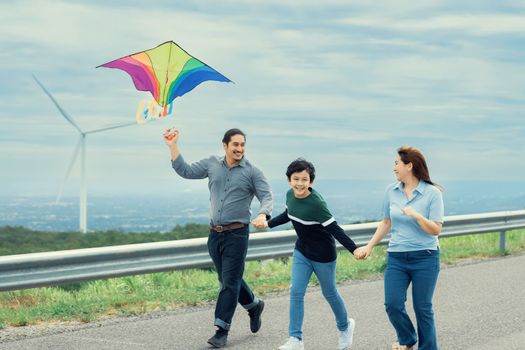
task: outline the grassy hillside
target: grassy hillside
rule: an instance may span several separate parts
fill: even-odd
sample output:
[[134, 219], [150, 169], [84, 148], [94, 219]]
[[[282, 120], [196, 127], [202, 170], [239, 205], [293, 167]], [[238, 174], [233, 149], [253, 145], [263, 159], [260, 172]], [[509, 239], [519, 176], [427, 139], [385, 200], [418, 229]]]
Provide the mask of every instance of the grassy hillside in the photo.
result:
[[74, 249], [140, 243], [163, 241], [185, 239], [199, 237], [206, 237], [209, 231], [208, 225], [191, 223], [184, 226], [177, 225], [172, 231], [165, 233], [154, 232], [150, 233], [127, 233], [120, 231], [110, 231], [92, 232], [84, 234], [77, 232], [51, 232], [35, 231], [22, 227], [14, 227], [8, 226], [0, 227], [0, 255], [6, 255], [50, 251]]

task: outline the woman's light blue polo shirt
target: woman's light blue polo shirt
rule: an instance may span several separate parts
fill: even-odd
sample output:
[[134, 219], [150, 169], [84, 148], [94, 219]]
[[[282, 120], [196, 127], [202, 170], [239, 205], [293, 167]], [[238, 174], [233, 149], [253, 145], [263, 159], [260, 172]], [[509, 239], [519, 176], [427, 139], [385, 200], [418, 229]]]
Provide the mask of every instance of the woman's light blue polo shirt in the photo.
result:
[[444, 208], [442, 194], [438, 188], [421, 180], [413, 193], [413, 197], [409, 201], [403, 190], [404, 186], [402, 182], [397, 182], [388, 186], [386, 190], [383, 205], [383, 218], [391, 220], [391, 236], [387, 251], [392, 252], [401, 252], [421, 250], [437, 250], [439, 245], [438, 237], [425, 232], [419, 225], [415, 219], [403, 213], [400, 208], [406, 207], [410, 207], [431, 221], [443, 222], [444, 214]]

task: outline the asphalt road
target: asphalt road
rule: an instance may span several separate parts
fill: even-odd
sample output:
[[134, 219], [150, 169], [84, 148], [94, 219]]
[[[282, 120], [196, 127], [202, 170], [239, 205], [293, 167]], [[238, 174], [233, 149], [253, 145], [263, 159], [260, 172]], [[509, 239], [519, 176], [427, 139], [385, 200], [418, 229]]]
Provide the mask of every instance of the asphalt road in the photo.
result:
[[[445, 350], [454, 349], [470, 350], [525, 349], [525, 255], [497, 259], [442, 268], [434, 301], [440, 348]], [[1, 349], [73, 349], [77, 350], [98, 349], [210, 349], [205, 340], [212, 335], [213, 307], [188, 309], [136, 318], [105, 321], [79, 327], [52, 328], [43, 336], [30, 334], [23, 339], [0, 342]], [[339, 289], [356, 324], [353, 349], [389, 349], [395, 335], [385, 315], [383, 304], [383, 280], [363, 282], [353, 282], [341, 285]], [[234, 320], [227, 349], [236, 350], [276, 349], [287, 337], [288, 307], [288, 294], [267, 296], [262, 329], [257, 335], [250, 334], [248, 314], [239, 307]], [[306, 350], [337, 349], [337, 332], [331, 311], [318, 288], [310, 288], [306, 298], [304, 334]], [[0, 341], [3, 337], [0, 330]]]

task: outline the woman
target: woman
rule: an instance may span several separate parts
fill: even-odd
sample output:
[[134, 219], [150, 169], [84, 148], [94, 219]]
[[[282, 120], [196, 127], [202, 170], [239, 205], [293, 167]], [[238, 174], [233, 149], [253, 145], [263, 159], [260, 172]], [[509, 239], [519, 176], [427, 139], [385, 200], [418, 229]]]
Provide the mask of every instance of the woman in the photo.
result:
[[[366, 259], [371, 253], [374, 246], [390, 232], [391, 236], [387, 251], [387, 265], [384, 278], [385, 304], [387, 315], [397, 334], [397, 341], [392, 346], [392, 350], [411, 350], [417, 341], [419, 350], [433, 350], [438, 349], [434, 318], [432, 307], [432, 299], [440, 268], [438, 236], [442, 228], [444, 210], [441, 190], [431, 181], [425, 158], [419, 150], [413, 147], [402, 147], [398, 149], [393, 170], [398, 181], [387, 188], [383, 204], [383, 219], [369, 243], [353, 252], [357, 258]], [[417, 322], [417, 334], [405, 308], [406, 294], [410, 283], [412, 283], [413, 305]]]

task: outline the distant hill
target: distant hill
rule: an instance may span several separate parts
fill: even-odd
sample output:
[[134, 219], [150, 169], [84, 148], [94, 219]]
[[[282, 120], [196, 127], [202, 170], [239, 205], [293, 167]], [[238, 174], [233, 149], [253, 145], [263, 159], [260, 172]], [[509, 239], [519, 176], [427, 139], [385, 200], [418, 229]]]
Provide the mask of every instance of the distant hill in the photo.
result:
[[[208, 224], [209, 195], [205, 181], [201, 186], [197, 189], [160, 195], [136, 196], [130, 195], [92, 196], [88, 197], [88, 230], [93, 231], [152, 232], [169, 233], [175, 226], [193, 223]], [[0, 226], [22, 226], [34, 230], [50, 232], [69, 232], [79, 230], [79, 205], [77, 197], [66, 197], [59, 205], [55, 204], [55, 197], [0, 196]], [[445, 215], [452, 215], [507, 210], [515, 210], [525, 208], [525, 182], [498, 183], [486, 182], [438, 182], [444, 187]], [[336, 219], [341, 224], [345, 224], [363, 221], [374, 221], [380, 219], [384, 190], [389, 183], [369, 181], [327, 180], [316, 179], [315, 187], [323, 196]], [[274, 197], [274, 214], [284, 211], [285, 192], [289, 189], [287, 181], [271, 181]], [[258, 212], [258, 203], [254, 200], [251, 212]]]

